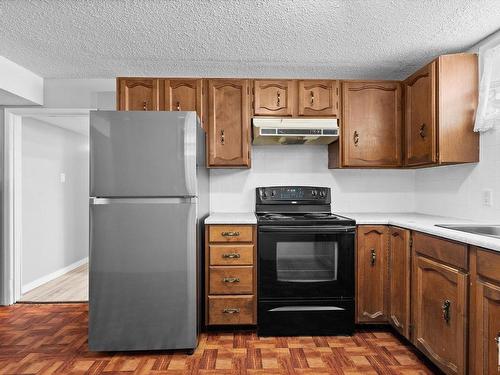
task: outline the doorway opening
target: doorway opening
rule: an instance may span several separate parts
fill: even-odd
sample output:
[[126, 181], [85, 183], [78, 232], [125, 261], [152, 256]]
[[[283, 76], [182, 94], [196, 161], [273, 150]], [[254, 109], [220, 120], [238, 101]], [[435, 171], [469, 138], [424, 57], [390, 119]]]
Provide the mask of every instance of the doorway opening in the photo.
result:
[[8, 110], [5, 123], [6, 137], [6, 174], [10, 179], [4, 198], [9, 212], [7, 237], [11, 258], [12, 285], [11, 302], [30, 303], [88, 302], [89, 204], [89, 110], [32, 109]]

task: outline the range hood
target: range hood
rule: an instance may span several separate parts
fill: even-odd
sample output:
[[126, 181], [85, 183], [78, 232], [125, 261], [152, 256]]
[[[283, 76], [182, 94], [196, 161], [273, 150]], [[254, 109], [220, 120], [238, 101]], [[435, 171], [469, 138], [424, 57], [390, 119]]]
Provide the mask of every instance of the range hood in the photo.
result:
[[337, 119], [333, 118], [281, 118], [253, 117], [253, 144], [258, 145], [281, 145], [294, 144], [317, 145], [323, 145], [331, 143], [337, 140], [339, 131]]

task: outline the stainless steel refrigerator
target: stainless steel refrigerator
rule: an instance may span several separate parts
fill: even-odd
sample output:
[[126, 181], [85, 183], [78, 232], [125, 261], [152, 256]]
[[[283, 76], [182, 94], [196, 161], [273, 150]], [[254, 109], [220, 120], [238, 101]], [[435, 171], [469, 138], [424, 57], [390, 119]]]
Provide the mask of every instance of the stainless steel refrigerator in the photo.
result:
[[199, 274], [202, 243], [202, 221], [208, 213], [208, 172], [205, 167], [204, 134], [195, 112], [136, 112], [92, 111], [90, 115], [90, 222], [89, 334], [88, 343], [90, 351], [156, 350], [171, 349], [194, 349], [197, 345], [199, 326], [200, 279]]

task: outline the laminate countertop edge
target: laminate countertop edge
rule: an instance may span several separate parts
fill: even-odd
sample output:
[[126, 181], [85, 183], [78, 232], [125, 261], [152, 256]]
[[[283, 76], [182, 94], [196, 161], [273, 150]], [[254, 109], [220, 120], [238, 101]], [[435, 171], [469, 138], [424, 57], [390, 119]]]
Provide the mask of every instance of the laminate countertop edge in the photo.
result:
[[208, 217], [205, 219], [204, 223], [207, 225], [215, 225], [219, 224], [226, 225], [253, 225], [257, 224], [257, 219], [255, 213], [251, 212], [241, 213], [233, 213], [226, 212], [222, 213], [210, 213]]
[[442, 216], [429, 215], [416, 213], [362, 213], [340, 212], [338, 214], [355, 220], [357, 225], [390, 225], [421, 232], [447, 239], [499, 252], [500, 252], [500, 239], [486, 236], [473, 234], [445, 228], [437, 227], [436, 224], [476, 224], [483, 225], [491, 224], [499, 225], [500, 221], [495, 223], [489, 222], [481, 222]]

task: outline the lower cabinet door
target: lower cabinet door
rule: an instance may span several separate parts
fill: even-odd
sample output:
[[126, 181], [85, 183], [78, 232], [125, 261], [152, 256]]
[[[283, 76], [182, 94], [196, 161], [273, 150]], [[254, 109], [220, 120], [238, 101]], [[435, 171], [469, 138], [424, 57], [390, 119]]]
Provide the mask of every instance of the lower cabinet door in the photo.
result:
[[414, 271], [413, 315], [415, 330], [413, 340], [415, 345], [446, 374], [465, 374], [466, 368], [466, 355], [467, 333], [466, 321], [467, 311], [467, 275], [453, 268], [420, 256], [416, 256]]
[[409, 339], [410, 335], [409, 327], [410, 323], [410, 276], [411, 272], [410, 265], [410, 232], [404, 229], [391, 227], [390, 232], [389, 261], [389, 323], [401, 334]]
[[475, 374], [480, 375], [487, 375], [500, 374], [500, 286], [478, 280], [476, 294], [476, 313], [475, 317], [476, 325], [476, 343], [477, 347], [475, 360], [476, 368]]

